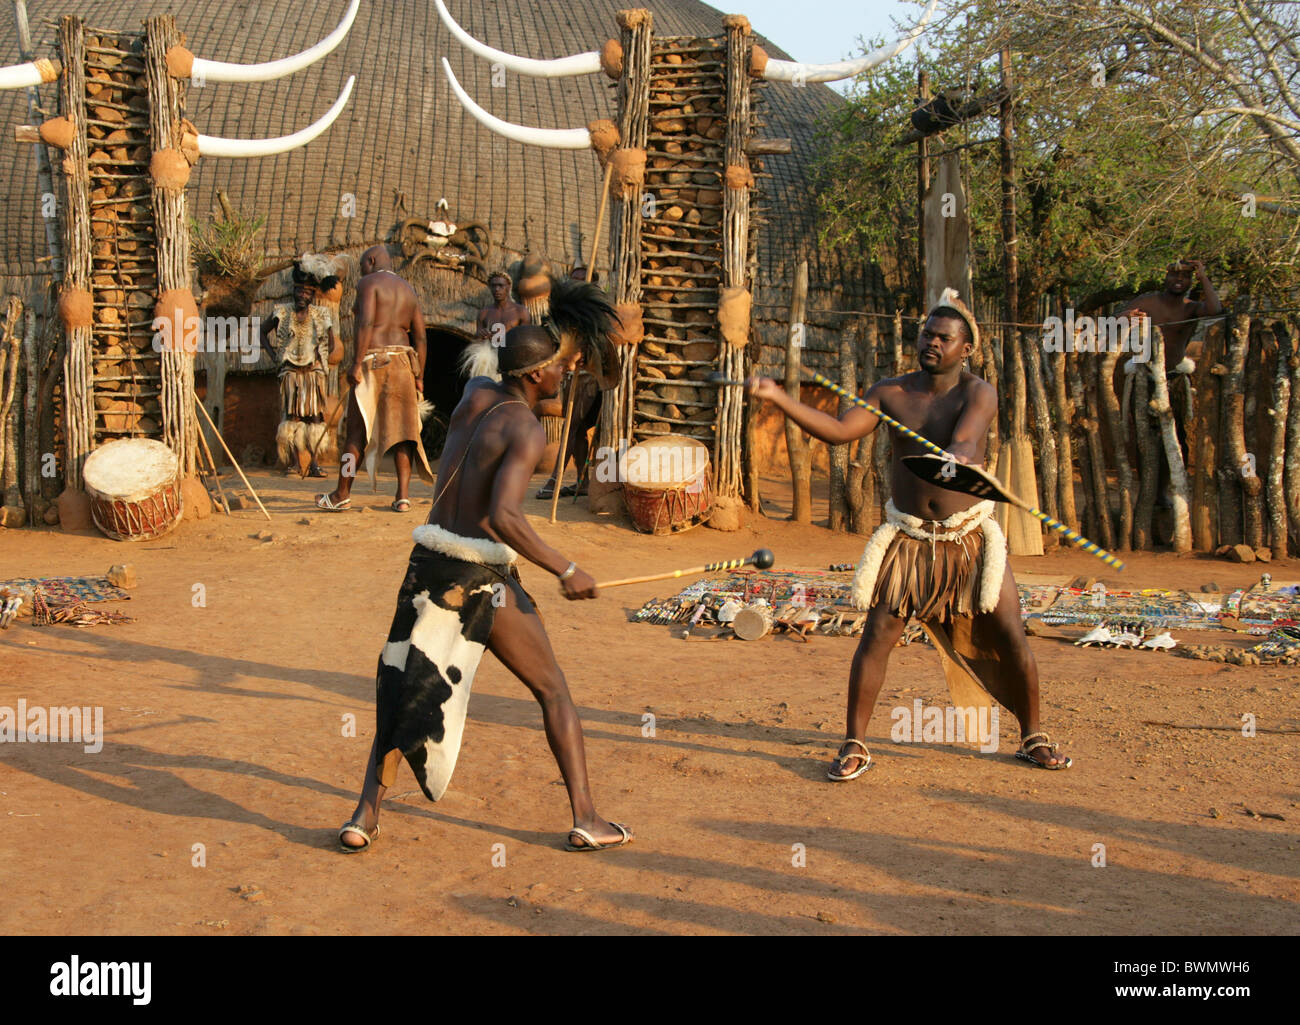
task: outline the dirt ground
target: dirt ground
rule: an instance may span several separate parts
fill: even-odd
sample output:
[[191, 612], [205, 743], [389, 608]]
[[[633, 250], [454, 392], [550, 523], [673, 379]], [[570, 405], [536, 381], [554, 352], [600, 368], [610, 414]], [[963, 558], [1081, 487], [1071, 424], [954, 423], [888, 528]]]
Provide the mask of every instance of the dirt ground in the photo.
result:
[[[633, 846], [603, 854], [566, 854], [567, 803], [531, 696], [488, 655], [479, 672], [458, 771], [444, 800], [428, 804], [405, 768], [385, 805], [380, 840], [363, 856], [339, 854], [335, 834], [352, 810], [373, 732], [373, 674], [410, 546], [410, 530], [426, 516], [432, 491], [417, 484], [415, 511], [399, 516], [363, 485], [350, 513], [331, 516], [309, 508], [313, 482], [256, 475], [275, 522], [251, 510], [185, 524], [169, 537], [136, 546], [54, 532], [0, 532], [0, 578], [98, 574], [125, 560], [137, 567], [140, 585], [120, 608], [137, 618], [127, 626], [33, 628], [27, 620], [0, 634], [0, 705], [103, 705], [107, 740], [97, 755], [71, 744], [3, 744], [0, 793], [8, 834], [0, 864], [0, 929], [9, 934], [739, 933], [770, 934], [1282, 934], [1300, 932], [1300, 722], [1295, 668], [1236, 667], [1153, 653], [1077, 650], [1059, 636], [1030, 638], [1041, 671], [1044, 720], [1076, 761], [1069, 772], [1039, 772], [1011, 759], [1019, 735], [1011, 715], [1001, 716], [1001, 751], [984, 755], [968, 745], [890, 743], [891, 707], [949, 703], [936, 654], [926, 646], [898, 649], [868, 736], [877, 764], [858, 781], [834, 786], [823, 773], [842, 733], [847, 670], [856, 640], [681, 641], [678, 629], [627, 622], [628, 611], [677, 589], [671, 582], [620, 588], [591, 603], [566, 604], [546, 573], [524, 567], [584, 722], [597, 809], [636, 830]], [[649, 538], [564, 500], [556, 527], [536, 500], [527, 506], [538, 532], [601, 580], [773, 550], [779, 567], [820, 569], [859, 557], [863, 539], [787, 523], [779, 483], [765, 518], [732, 535], [701, 528], [670, 538]], [[1100, 578], [1112, 586], [1248, 586], [1261, 567], [1147, 554]], [[1080, 552], [1011, 561], [1019, 574], [1093, 575], [1105, 567]], [[1271, 564], [1275, 582], [1300, 580], [1300, 564]], [[1244, 712], [1256, 715], [1258, 735], [1241, 736]], [[1217, 730], [1144, 725], [1144, 720], [1228, 728]], [[643, 736], [644, 713], [654, 714], [654, 736]]]

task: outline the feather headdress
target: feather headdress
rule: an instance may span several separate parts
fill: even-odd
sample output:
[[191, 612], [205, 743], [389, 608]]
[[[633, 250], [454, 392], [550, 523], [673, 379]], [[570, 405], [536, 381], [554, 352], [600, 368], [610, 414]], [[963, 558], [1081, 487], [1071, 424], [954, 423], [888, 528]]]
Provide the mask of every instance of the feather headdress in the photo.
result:
[[[583, 358], [583, 369], [594, 376], [603, 390], [614, 388], [618, 382], [620, 369], [616, 349], [609, 335], [618, 323], [616, 312], [603, 291], [596, 286], [585, 282], [564, 279], [551, 282], [548, 314], [538, 325], [547, 331], [558, 347], [549, 359], [508, 371], [511, 376], [520, 376], [548, 365], [556, 359], [567, 359], [580, 352]], [[501, 381], [500, 358], [503, 347], [489, 339], [478, 339], [466, 346], [460, 358], [460, 368], [469, 378], [484, 376]]]

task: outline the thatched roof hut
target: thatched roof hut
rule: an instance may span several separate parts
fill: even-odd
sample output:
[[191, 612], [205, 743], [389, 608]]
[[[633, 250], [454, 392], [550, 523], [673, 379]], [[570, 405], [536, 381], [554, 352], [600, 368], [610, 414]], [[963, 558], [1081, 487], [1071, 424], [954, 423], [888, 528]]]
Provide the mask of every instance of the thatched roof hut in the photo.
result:
[[[291, 133], [323, 114], [350, 74], [358, 77], [351, 104], [329, 133], [302, 150], [255, 160], [202, 160], [190, 185], [190, 208], [200, 220], [216, 207], [220, 190], [240, 212], [265, 215], [266, 261], [272, 268], [305, 251], [352, 251], [390, 239], [396, 226], [408, 218], [434, 219], [437, 201], [445, 196], [452, 220], [486, 224], [495, 243], [491, 262], [508, 265], [530, 251], [569, 266], [592, 244], [600, 186], [598, 161], [587, 151], [556, 152], [532, 149], [498, 138], [470, 120], [451, 96], [437, 61], [446, 55], [460, 80], [483, 105], [507, 120], [548, 127], [577, 127], [614, 111], [613, 85], [602, 75], [548, 81], [510, 75], [504, 86], [494, 89], [489, 64], [470, 55], [452, 39], [429, 0], [367, 0], [344, 44], [321, 63], [288, 78], [257, 84], [212, 83], [189, 91], [188, 114], [203, 134], [261, 138]], [[810, 260], [811, 308], [856, 308], [863, 286], [859, 267], [816, 245], [813, 202], [806, 173], [815, 148], [815, 123], [840, 97], [828, 87], [767, 89], [766, 135], [792, 139], [793, 154], [768, 157], [763, 199], [767, 221], [760, 234], [755, 292], [757, 320], [780, 316], [798, 260]], [[334, 29], [346, 5], [342, 1], [307, 5], [281, 0], [235, 3], [224, 0], [30, 0], [28, 5], [38, 52], [49, 53], [54, 18], [74, 12], [92, 28], [137, 29], [148, 15], [173, 13], [195, 54], [240, 63], [275, 59], [310, 46]], [[481, 40], [516, 53], [547, 57], [595, 49], [617, 32], [615, 14], [626, 2], [591, 0], [569, 5], [543, 0], [451, 4], [463, 26]], [[30, 293], [50, 272], [32, 148], [11, 143], [0, 148], [0, 273], [11, 291]], [[458, 273], [437, 271], [413, 274], [430, 324], [465, 333], [487, 292], [481, 282]], [[721, 13], [696, 0], [651, 0], [657, 34], [717, 35]], [[30, 121], [24, 93], [0, 93], [0, 123], [11, 125]], [[15, 32], [0, 32], [0, 63], [20, 61]], [[271, 279], [262, 297], [287, 294], [285, 283]], [[808, 339], [812, 351], [822, 347], [815, 329]], [[778, 46], [760, 41], [772, 56], [784, 56]]]

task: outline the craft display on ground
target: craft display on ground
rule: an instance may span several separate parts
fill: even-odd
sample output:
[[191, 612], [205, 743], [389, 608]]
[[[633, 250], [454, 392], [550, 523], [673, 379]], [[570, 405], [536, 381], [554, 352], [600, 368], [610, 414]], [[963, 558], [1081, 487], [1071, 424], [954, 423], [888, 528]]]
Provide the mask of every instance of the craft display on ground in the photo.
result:
[[[44, 626], [63, 623], [79, 627], [129, 623], [135, 620], [121, 612], [90, 609], [90, 604], [130, 600], [131, 596], [108, 576], [86, 577], [26, 578], [0, 582], [0, 629], [7, 629], [17, 619], [31, 617], [32, 626]], [[113, 567], [109, 575], [121, 573], [129, 577], [127, 586], [133, 586], [134, 571], [127, 567]]]
[[[1022, 615], [1028, 632], [1039, 633], [1038, 627], [1090, 627], [1075, 643], [1086, 646], [1139, 648], [1155, 651], [1177, 650], [1186, 656], [1240, 664], [1296, 664], [1300, 656], [1300, 586], [1275, 586], [1266, 574], [1256, 586], [1227, 593], [1156, 589], [1127, 591], [1094, 586], [1018, 585]], [[805, 640], [810, 633], [852, 636], [862, 633], [866, 614], [855, 608], [851, 600], [852, 568], [839, 563], [826, 570], [745, 571], [697, 580], [672, 596], [652, 599], [631, 615], [632, 621], [657, 625], [688, 624], [683, 637], [700, 636], [699, 628], [714, 628], [711, 637], [753, 639], [784, 631]], [[1184, 630], [1213, 631], [1267, 635], [1266, 641], [1249, 649], [1222, 647], [1181, 647], [1171, 632]], [[899, 644], [924, 639], [909, 630]]]

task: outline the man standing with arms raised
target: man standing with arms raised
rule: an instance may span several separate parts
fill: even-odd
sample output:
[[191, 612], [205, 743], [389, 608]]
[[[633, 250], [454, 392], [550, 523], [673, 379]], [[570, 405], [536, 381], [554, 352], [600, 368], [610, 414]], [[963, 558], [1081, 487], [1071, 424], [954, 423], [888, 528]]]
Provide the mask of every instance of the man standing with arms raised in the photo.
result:
[[348, 378], [352, 385], [348, 408], [348, 434], [342, 454], [337, 489], [333, 494], [317, 496], [317, 506], [329, 512], [343, 511], [350, 506], [350, 491], [362, 461], [374, 482], [377, 463], [392, 448], [398, 481], [394, 512], [406, 512], [410, 510], [409, 485], [413, 464], [423, 480], [431, 484], [434, 478], [421, 442], [420, 404], [427, 344], [423, 319], [414, 289], [391, 270], [391, 258], [383, 245], [366, 250], [361, 259], [362, 280], [358, 283], [355, 308], [356, 350]]
[[[870, 611], [850, 675], [846, 738], [826, 774], [833, 783], [855, 779], [868, 770], [872, 762], [863, 737], [885, 677], [888, 660], [910, 617], [920, 620], [955, 671], [944, 665], [956, 707], [971, 707], [956, 693], [990, 695], [1018, 717], [1023, 741], [1015, 757], [1042, 769], [1068, 769], [1072, 763], [1040, 728], [1038, 669], [1025, 637], [1017, 589], [1007, 560], [1005, 540], [993, 517], [994, 503], [938, 487], [914, 475], [901, 461], [904, 456], [927, 452], [918, 442], [896, 433], [891, 440], [891, 499], [886, 506], [887, 517], [866, 546], [851, 595], [857, 608]], [[919, 370], [875, 383], [864, 398], [890, 416], [940, 446], [960, 462], [983, 465], [988, 428], [998, 409], [995, 388], [963, 368], [978, 340], [976, 319], [950, 289], [929, 315], [918, 337]], [[794, 400], [773, 380], [751, 377], [746, 390], [758, 399], [770, 401], [808, 433], [830, 444], [846, 444], [870, 434], [881, 422], [874, 413], [854, 405], [838, 419]]]

